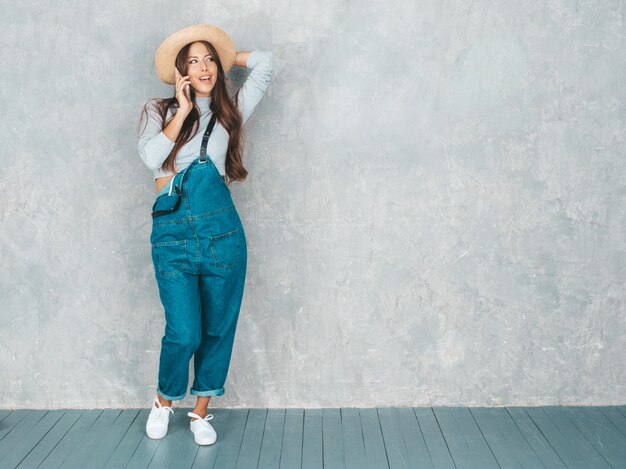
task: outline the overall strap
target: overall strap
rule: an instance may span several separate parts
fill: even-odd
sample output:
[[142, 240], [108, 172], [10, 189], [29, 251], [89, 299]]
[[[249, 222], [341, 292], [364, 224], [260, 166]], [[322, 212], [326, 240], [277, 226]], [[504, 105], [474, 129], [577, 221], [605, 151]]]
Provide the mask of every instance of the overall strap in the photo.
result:
[[200, 162], [203, 163], [206, 161], [206, 149], [209, 137], [216, 122], [216, 118], [217, 118], [214, 112], [205, 132], [202, 141], [200, 156]]

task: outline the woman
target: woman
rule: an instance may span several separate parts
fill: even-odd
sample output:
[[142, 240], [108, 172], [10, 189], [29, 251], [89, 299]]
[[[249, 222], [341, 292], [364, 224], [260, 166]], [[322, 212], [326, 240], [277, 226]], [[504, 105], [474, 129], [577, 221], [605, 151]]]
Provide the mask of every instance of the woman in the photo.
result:
[[[157, 439], [165, 437], [173, 413], [172, 402], [185, 398], [188, 381], [188, 365], [193, 354], [195, 378], [189, 393], [197, 396], [196, 407], [188, 415], [195, 442], [200, 445], [213, 444], [218, 436], [209, 421], [213, 416], [206, 411], [211, 397], [223, 395], [243, 293], [247, 262], [247, 248], [244, 230], [227, 185], [227, 180], [245, 180], [247, 173], [241, 161], [243, 138], [242, 126], [248, 119], [266, 91], [272, 75], [272, 53], [267, 51], [235, 52], [232, 42], [226, 33], [213, 25], [202, 24], [186, 28], [168, 37], [157, 50], [155, 61], [157, 74], [164, 82], [175, 85], [175, 97], [150, 100], [143, 109], [140, 125], [145, 122], [138, 139], [139, 156], [154, 173], [157, 195], [152, 210], [151, 252], [160, 298], [164, 308], [166, 324], [161, 346], [157, 391], [146, 425], [147, 436]], [[234, 65], [252, 68], [249, 76], [231, 101], [227, 92], [225, 73]]]

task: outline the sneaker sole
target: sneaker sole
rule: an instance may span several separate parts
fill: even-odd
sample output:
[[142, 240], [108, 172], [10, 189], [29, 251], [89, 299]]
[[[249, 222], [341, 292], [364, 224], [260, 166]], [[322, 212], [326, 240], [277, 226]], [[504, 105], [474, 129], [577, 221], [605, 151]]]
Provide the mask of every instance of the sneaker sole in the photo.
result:
[[192, 434], [194, 437], [194, 442], [199, 445], [205, 446], [209, 446], [215, 444], [217, 441], [217, 437], [214, 441], [210, 442], [199, 442], [196, 438], [196, 436], [190, 428], [189, 429], [189, 430]]
[[202, 446], [209, 446], [215, 444], [217, 440], [213, 442], [209, 443], [208, 442], [206, 443], [199, 442], [195, 440], [195, 437], [194, 439], [195, 443]]
[[164, 438], [167, 434], [167, 430], [164, 434], [161, 435], [149, 432], [146, 428], [145, 434], [151, 439], [160, 439]]

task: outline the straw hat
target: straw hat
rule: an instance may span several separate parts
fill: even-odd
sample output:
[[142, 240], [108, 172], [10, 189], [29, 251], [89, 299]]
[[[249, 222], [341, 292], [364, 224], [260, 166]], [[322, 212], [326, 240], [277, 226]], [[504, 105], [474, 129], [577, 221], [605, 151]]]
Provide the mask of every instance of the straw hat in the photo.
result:
[[155, 55], [155, 65], [157, 74], [162, 81], [169, 84], [175, 84], [175, 59], [181, 48], [190, 43], [200, 40], [205, 40], [211, 43], [217, 51], [225, 73], [228, 72], [235, 62], [236, 52], [232, 41], [226, 32], [216, 26], [209, 24], [197, 24], [178, 31], [166, 38], [159, 47]]

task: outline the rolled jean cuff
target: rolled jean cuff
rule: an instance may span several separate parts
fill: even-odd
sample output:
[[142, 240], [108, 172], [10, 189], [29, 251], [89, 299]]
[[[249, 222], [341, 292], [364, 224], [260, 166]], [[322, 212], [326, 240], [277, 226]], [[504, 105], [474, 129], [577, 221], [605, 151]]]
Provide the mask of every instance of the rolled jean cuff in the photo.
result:
[[157, 391], [164, 399], [174, 401], [183, 399], [185, 396], [185, 394], [184, 394], [177, 396], [170, 396], [163, 393], [157, 388]]
[[224, 389], [223, 387], [218, 389], [206, 391], [197, 391], [193, 389], [190, 390], [190, 394], [197, 396], [203, 397], [212, 396], [220, 396], [224, 394]]

